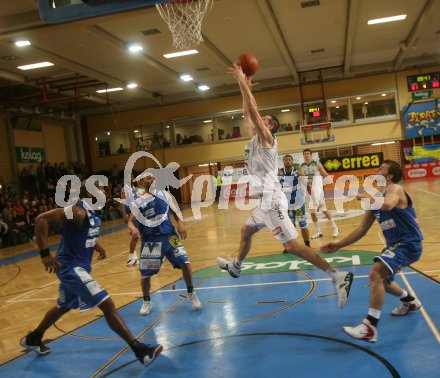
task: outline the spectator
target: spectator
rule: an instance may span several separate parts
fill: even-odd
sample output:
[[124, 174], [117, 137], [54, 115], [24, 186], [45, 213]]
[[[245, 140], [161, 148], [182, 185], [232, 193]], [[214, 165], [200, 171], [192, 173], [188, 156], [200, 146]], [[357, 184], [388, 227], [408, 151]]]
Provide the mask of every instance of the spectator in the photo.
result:
[[126, 153], [125, 152], [125, 148], [124, 150], [123, 144], [120, 144], [119, 149], [116, 151], [120, 154]]

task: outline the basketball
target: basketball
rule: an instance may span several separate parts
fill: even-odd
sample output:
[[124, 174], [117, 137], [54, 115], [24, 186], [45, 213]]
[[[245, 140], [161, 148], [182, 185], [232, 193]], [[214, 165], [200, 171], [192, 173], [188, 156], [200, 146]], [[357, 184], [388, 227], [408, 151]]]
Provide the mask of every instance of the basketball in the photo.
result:
[[259, 63], [256, 57], [252, 54], [243, 54], [239, 56], [237, 60], [237, 64], [241, 66], [243, 73], [247, 76], [252, 76], [256, 73], [259, 68]]

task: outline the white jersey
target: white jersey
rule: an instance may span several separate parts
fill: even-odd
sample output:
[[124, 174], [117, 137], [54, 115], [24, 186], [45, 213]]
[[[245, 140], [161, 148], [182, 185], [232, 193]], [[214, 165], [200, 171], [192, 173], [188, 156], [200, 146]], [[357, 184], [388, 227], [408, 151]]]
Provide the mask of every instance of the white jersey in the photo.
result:
[[280, 184], [277, 177], [278, 171], [278, 148], [276, 139], [274, 136], [274, 142], [272, 147], [264, 147], [259, 143], [258, 136], [254, 135], [246, 146], [245, 149], [245, 164], [249, 173], [254, 179], [251, 183], [251, 196], [261, 196], [263, 193], [263, 187], [269, 188], [273, 188], [273, 192], [282, 193]]
[[301, 167], [302, 173], [308, 177], [308, 182], [310, 183], [314, 182], [313, 181], [314, 176], [320, 175], [320, 173], [318, 167], [318, 163], [314, 160], [312, 160], [310, 164], [304, 163], [306, 162], [302, 163]]

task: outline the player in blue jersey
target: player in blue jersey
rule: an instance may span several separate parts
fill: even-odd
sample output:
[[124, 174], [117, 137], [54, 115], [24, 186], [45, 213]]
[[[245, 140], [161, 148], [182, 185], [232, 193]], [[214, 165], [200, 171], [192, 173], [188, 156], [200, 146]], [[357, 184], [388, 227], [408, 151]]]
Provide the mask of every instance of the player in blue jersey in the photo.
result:
[[[411, 198], [398, 183], [403, 175], [402, 169], [396, 162], [386, 159], [377, 171], [377, 175], [383, 176], [386, 181], [386, 186], [383, 190], [384, 202], [380, 209], [367, 211], [359, 227], [342, 240], [325, 244], [321, 248], [322, 253], [332, 253], [361, 239], [368, 231], [376, 218], [382, 230], [387, 244], [380, 255], [374, 258], [375, 263], [369, 273], [370, 283], [370, 306], [367, 316], [360, 325], [353, 327], [343, 327], [344, 332], [353, 338], [373, 343], [377, 341], [377, 328], [386, 292], [400, 298], [401, 302], [399, 306], [394, 309], [391, 314], [395, 316], [402, 316], [417, 310], [421, 307], [421, 302], [394, 282], [394, 275], [399, 272], [402, 268], [419, 260], [422, 252], [422, 243], [423, 237], [419, 227]], [[378, 198], [359, 194], [360, 199], [367, 198], [372, 205]]]
[[[288, 215], [294, 225], [296, 225], [297, 220], [301, 230], [302, 237], [306, 246], [310, 247], [310, 237], [306, 218], [305, 203], [306, 188], [302, 183], [300, 179], [301, 173], [301, 168], [296, 168], [293, 163], [293, 157], [288, 154], [283, 157], [283, 168], [279, 170], [279, 177], [283, 192], [284, 192], [289, 203], [288, 208]], [[284, 248], [283, 253], [288, 253]]]
[[[143, 303], [140, 311], [140, 315], [149, 315], [152, 309], [152, 304], [150, 295], [151, 277], [159, 272], [165, 256], [174, 268], [181, 269], [188, 293], [187, 297], [194, 309], [201, 309], [202, 305], [194, 290], [191, 266], [185, 249], [180, 240], [188, 236], [183, 221], [183, 217], [177, 204], [169, 192], [155, 189], [153, 184], [155, 179], [151, 173], [147, 173], [138, 179], [141, 188], [145, 190], [144, 194], [135, 201], [136, 206], [132, 205], [132, 212], [128, 222], [128, 226], [132, 235], [142, 238], [140, 259], [141, 285], [143, 293]], [[170, 213], [172, 213], [177, 224], [177, 233], [171, 220]]]
[[[114, 303], [106, 290], [99, 285], [90, 274], [91, 270], [91, 262], [94, 251], [99, 253], [98, 259], [102, 261], [106, 256], [104, 248], [99, 244], [98, 240], [102, 217], [99, 211], [92, 210], [85, 202], [79, 200], [76, 204], [63, 208], [55, 209], [39, 215], [36, 220], [35, 227], [36, 240], [40, 250], [41, 260], [46, 269], [50, 273], [55, 272], [60, 280], [59, 295], [56, 305], [48, 311], [36, 329], [21, 339], [20, 343], [24, 347], [42, 355], [48, 354], [51, 349], [42, 342], [45, 331], [70, 310], [79, 308], [82, 312], [96, 307], [100, 308], [110, 328], [122, 338], [131, 348], [140, 362], [146, 366], [153, 362], [163, 349], [162, 345], [151, 346], [139, 342], [128, 329], [125, 323], [116, 310]], [[48, 231], [50, 225], [62, 225], [62, 236], [55, 258], [50, 254], [48, 246]]]

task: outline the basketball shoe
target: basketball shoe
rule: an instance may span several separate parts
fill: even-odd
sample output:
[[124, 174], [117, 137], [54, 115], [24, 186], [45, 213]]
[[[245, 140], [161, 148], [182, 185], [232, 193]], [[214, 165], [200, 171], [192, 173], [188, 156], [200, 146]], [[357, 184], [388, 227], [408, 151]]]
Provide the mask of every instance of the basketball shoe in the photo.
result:
[[310, 239], [316, 239], [321, 238], [323, 237], [323, 233], [322, 232], [318, 232], [316, 233], [310, 237], [312, 238]]
[[219, 257], [216, 260], [218, 266], [222, 269], [228, 271], [229, 274], [234, 278], [238, 278], [240, 275], [241, 269], [236, 266], [234, 260], [231, 258], [226, 259]]
[[338, 306], [342, 309], [345, 305], [349, 295], [353, 279], [353, 273], [349, 272], [338, 271], [335, 276], [332, 280], [337, 292], [338, 298]]
[[377, 331], [376, 327], [372, 326], [368, 320], [364, 319], [362, 323], [355, 327], [345, 327], [347, 326], [342, 327], [343, 331], [352, 338], [365, 341], [371, 343], [377, 342]]
[[195, 292], [191, 292], [193, 293], [188, 293], [188, 299], [191, 304], [192, 308], [195, 310], [201, 309], [202, 308], [202, 304], [198, 298]]
[[149, 365], [159, 356], [163, 349], [163, 346], [160, 344], [153, 346], [152, 346], [148, 344], [144, 344], [136, 341], [132, 347], [133, 350], [135, 354], [138, 359], [144, 366], [148, 366]]
[[418, 310], [422, 305], [422, 303], [417, 299], [414, 300], [410, 302], [401, 302], [399, 306], [392, 310], [391, 315], [396, 316], [402, 316], [406, 315], [410, 312], [413, 312]]
[[20, 341], [21, 346], [36, 353], [40, 355], [45, 355], [51, 352], [51, 349], [45, 345], [42, 341], [42, 336], [41, 336], [34, 332], [30, 332], [27, 336], [23, 337]]
[[152, 305], [151, 301], [143, 301], [143, 303], [141, 309], [139, 311], [140, 315], [147, 315], [151, 313]]
[[338, 237], [339, 233], [339, 229], [338, 228], [334, 228], [333, 231], [332, 237], [334, 238]]

